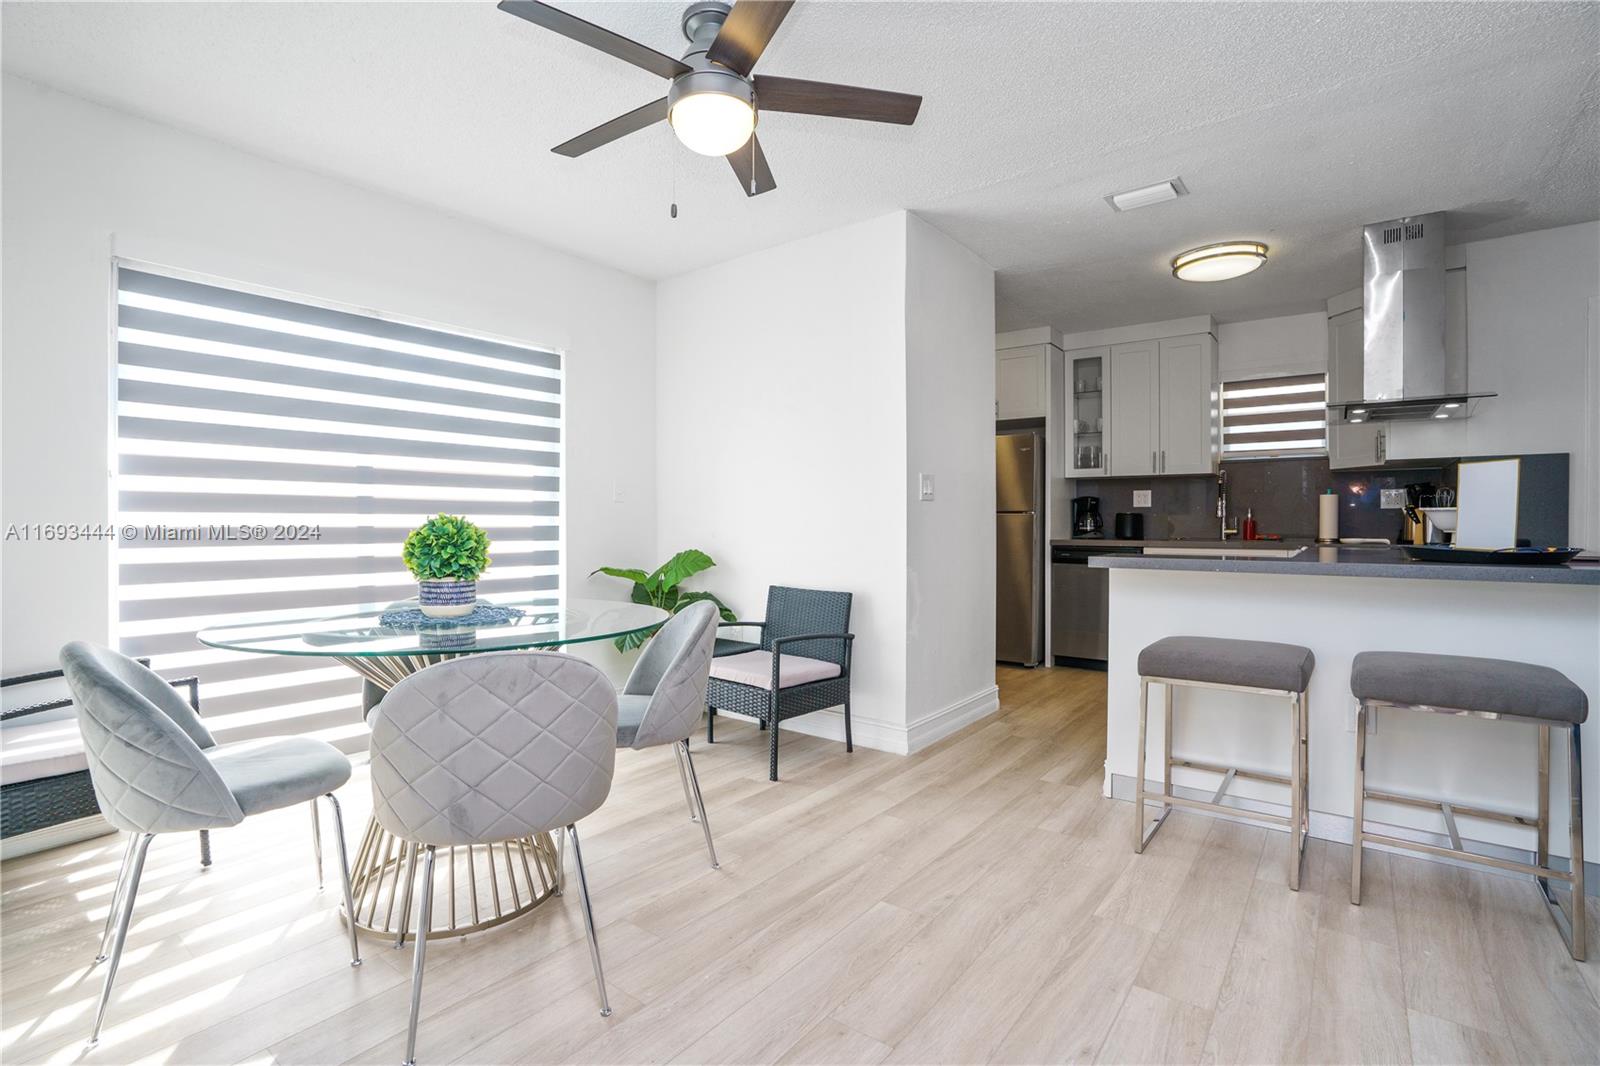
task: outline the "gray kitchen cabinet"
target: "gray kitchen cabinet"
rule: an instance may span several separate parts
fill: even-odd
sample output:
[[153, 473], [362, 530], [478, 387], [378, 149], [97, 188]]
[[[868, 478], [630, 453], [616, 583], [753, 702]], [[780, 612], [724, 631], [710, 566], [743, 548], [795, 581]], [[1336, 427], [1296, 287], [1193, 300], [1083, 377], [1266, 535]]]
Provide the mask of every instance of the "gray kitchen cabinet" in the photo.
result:
[[1110, 397], [1107, 431], [1110, 477], [1155, 474], [1159, 448], [1159, 341], [1140, 341], [1113, 345], [1110, 351]]
[[1215, 358], [1215, 341], [1208, 335], [1164, 339], [1159, 342], [1158, 439], [1157, 473], [1176, 475], [1208, 474], [1215, 471], [1219, 453]]
[[996, 420], [1046, 417], [1049, 399], [1048, 381], [1050, 345], [1039, 344], [1024, 347], [999, 350], [996, 354]]
[[[1363, 309], [1357, 307], [1329, 317], [1329, 360], [1328, 393], [1330, 403], [1348, 402], [1363, 399]], [[1381, 425], [1372, 421], [1358, 424], [1331, 423], [1328, 428], [1328, 451], [1330, 469], [1345, 469], [1372, 466], [1384, 461], [1380, 451], [1382, 440]]]

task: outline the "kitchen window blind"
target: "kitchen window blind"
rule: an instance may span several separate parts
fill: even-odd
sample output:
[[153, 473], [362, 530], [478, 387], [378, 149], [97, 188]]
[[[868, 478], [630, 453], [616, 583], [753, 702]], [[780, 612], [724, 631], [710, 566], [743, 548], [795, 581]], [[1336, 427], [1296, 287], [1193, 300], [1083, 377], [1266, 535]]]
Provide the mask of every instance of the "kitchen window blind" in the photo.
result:
[[1296, 456], [1326, 454], [1327, 447], [1326, 374], [1317, 373], [1225, 382], [1222, 391], [1223, 452], [1225, 458]]
[[357, 678], [332, 660], [229, 652], [199, 646], [194, 632], [250, 614], [284, 619], [406, 599], [416, 591], [399, 553], [406, 532], [437, 512], [467, 515], [491, 536], [493, 564], [479, 581], [482, 594], [560, 592], [563, 382], [560, 354], [122, 267], [117, 271], [117, 523], [124, 531], [115, 551], [118, 641], [125, 654], [150, 657], [157, 672], [199, 675], [205, 720], [221, 741], [300, 732], [356, 749], [365, 743]]

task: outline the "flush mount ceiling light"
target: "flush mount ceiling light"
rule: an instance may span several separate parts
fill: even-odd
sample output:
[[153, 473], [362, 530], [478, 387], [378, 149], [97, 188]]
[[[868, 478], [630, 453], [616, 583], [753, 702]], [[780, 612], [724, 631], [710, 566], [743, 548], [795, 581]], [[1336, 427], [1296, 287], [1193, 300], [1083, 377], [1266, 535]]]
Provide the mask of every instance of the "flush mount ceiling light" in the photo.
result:
[[668, 97], [668, 121], [680, 142], [696, 153], [709, 156], [727, 156], [746, 145], [755, 129], [756, 115], [750, 83], [735, 75], [714, 70], [702, 70], [680, 77], [670, 87]]
[[1267, 259], [1267, 246], [1258, 242], [1237, 241], [1212, 244], [1187, 251], [1174, 258], [1171, 265], [1173, 276], [1182, 280], [1200, 282], [1222, 281], [1238, 277], [1258, 269]]
[[1115, 211], [1124, 212], [1173, 200], [1188, 193], [1181, 178], [1174, 178], [1150, 186], [1106, 196], [1105, 200]]

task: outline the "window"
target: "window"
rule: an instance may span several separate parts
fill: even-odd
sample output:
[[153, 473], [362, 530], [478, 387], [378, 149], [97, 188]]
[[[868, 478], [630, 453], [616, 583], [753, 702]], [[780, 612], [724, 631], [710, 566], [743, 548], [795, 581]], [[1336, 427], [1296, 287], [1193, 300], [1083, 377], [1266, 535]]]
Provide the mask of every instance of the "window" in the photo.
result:
[[1326, 375], [1318, 373], [1226, 382], [1222, 392], [1223, 458], [1249, 458], [1318, 455], [1327, 454]]
[[206, 721], [222, 740], [295, 732], [358, 745], [364, 733], [356, 675], [330, 660], [227, 652], [198, 646], [194, 632], [248, 614], [282, 618], [390, 602], [416, 594], [398, 553], [407, 531], [438, 511], [468, 515], [491, 535], [493, 564], [479, 581], [483, 594], [560, 591], [563, 372], [560, 354], [124, 268], [117, 273], [117, 522], [137, 532], [116, 547], [117, 636], [124, 653], [150, 657], [157, 671], [199, 674]]

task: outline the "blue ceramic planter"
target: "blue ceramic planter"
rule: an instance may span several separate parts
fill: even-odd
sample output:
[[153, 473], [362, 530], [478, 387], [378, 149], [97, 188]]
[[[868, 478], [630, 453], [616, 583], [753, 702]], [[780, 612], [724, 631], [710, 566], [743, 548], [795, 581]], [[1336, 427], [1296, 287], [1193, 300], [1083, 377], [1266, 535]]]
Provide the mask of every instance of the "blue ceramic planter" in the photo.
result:
[[476, 603], [476, 581], [463, 581], [454, 579], [426, 580], [418, 582], [418, 600], [421, 611], [429, 617], [440, 618], [460, 617], [471, 613]]

